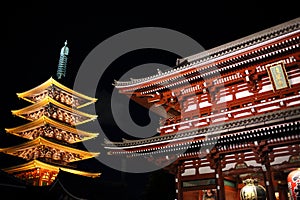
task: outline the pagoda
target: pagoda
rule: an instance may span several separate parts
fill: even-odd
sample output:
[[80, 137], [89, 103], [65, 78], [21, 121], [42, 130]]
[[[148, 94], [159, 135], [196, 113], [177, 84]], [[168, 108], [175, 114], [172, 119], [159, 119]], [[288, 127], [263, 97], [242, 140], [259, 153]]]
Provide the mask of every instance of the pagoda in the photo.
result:
[[[102, 173], [83, 171], [78, 169], [77, 163], [84, 160], [93, 158], [99, 155], [99, 152], [90, 152], [80, 148], [79, 144], [83, 141], [93, 139], [99, 134], [77, 129], [78, 125], [89, 122], [96, 119], [98, 115], [92, 115], [78, 110], [85, 106], [95, 103], [97, 99], [86, 96], [67, 87], [50, 77], [49, 79], [36, 87], [21, 93], [17, 93], [18, 97], [30, 103], [30, 105], [21, 109], [12, 111], [12, 115], [25, 119], [28, 123], [12, 128], [5, 128], [6, 132], [15, 136], [25, 139], [24, 143], [0, 149], [2, 153], [21, 158], [25, 162], [13, 166], [7, 167], [2, 170], [24, 181], [29, 185], [38, 186], [42, 186], [51, 185], [58, 175], [60, 171], [93, 178], [99, 177]], [[58, 80], [65, 76], [66, 68], [66, 57], [69, 51], [66, 42], [61, 51], [57, 75]]]
[[[149, 138], [137, 139], [128, 139], [121, 141], [105, 141], [104, 145], [109, 155], [129, 159], [135, 158], [144, 159], [154, 163], [174, 174], [174, 192], [177, 196], [176, 200], [233, 199], [238, 200], [243, 187], [243, 181], [254, 178], [265, 190], [267, 199], [273, 199], [288, 200], [290, 195], [287, 177], [290, 172], [300, 167], [300, 27], [300, 17], [200, 53], [183, 58], [179, 58], [172, 69], [143, 78], [134, 79], [126, 81], [115, 81], [113, 84], [120, 94], [126, 95], [133, 100], [161, 116], [156, 135]], [[300, 182], [299, 176], [292, 180]]]

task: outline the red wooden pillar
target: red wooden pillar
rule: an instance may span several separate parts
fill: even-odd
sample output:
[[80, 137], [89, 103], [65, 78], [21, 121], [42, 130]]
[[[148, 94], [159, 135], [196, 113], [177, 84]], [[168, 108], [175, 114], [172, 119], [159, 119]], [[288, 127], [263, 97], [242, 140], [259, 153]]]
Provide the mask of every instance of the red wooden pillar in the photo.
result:
[[178, 163], [176, 176], [175, 180], [176, 186], [176, 192], [177, 200], [183, 200], [183, 191], [182, 187], [181, 172], [182, 170], [181, 169], [182, 165], [181, 167], [181, 163]]
[[217, 195], [217, 199], [220, 200], [225, 200], [225, 190], [224, 181], [224, 177], [222, 173], [221, 159], [218, 159], [216, 162], [216, 166], [215, 170], [216, 174]]
[[273, 184], [272, 184], [273, 182], [272, 177], [270, 164], [268, 159], [265, 159], [265, 165], [261, 166], [263, 167], [263, 174], [266, 188], [267, 198], [268, 199], [276, 199], [275, 194], [274, 187], [273, 189]]

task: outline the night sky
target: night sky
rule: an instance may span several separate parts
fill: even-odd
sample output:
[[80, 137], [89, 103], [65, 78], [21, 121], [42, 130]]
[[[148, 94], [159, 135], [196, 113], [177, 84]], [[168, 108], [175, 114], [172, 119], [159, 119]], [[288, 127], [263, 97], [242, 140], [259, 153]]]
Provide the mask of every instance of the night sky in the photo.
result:
[[[71, 89], [79, 67], [89, 53], [99, 44], [106, 39], [123, 31], [141, 27], [162, 27], [178, 31], [194, 39], [207, 50], [287, 21], [299, 17], [299, 7], [292, 1], [286, 0], [281, 2], [269, 1], [242, 1], [238, 4], [225, 1], [213, 1], [204, 3], [200, 0], [198, 4], [186, 2], [175, 2], [165, 5], [148, 1], [141, 1], [135, 4], [123, 3], [115, 3], [107, 4], [100, 1], [41, 1], [27, 3], [9, 2], [6, 6], [2, 6], [1, 19], [1, 30], [2, 34], [1, 41], [1, 75], [0, 123], [1, 145], [6, 146], [17, 142], [5, 140], [12, 137], [5, 136], [5, 128], [15, 127], [26, 122], [11, 115], [11, 111], [22, 108], [29, 103], [17, 98], [16, 93], [26, 91], [42, 83], [51, 77], [56, 78], [56, 73], [60, 50], [67, 39], [70, 52], [66, 77], [63, 83]], [[113, 89], [112, 83], [114, 79], [118, 80], [127, 70], [144, 63], [162, 63], [171, 67], [175, 65], [177, 55], [151, 49], [142, 51], [137, 51], [121, 57], [109, 66], [100, 81], [95, 96], [99, 99], [96, 105], [97, 113], [102, 116], [99, 120], [106, 135], [113, 140], [119, 140], [126, 136], [115, 124], [111, 114], [110, 106], [110, 95]], [[121, 173], [97, 162], [93, 162], [87, 167], [99, 169], [103, 173], [102, 177], [103, 181], [121, 182], [127, 184], [129, 200], [139, 199], [153, 178], [149, 178], [151, 174], [137, 174]], [[137, 105], [133, 104], [132, 109], [132, 116], [139, 125], [147, 124], [148, 119], [146, 110]]]

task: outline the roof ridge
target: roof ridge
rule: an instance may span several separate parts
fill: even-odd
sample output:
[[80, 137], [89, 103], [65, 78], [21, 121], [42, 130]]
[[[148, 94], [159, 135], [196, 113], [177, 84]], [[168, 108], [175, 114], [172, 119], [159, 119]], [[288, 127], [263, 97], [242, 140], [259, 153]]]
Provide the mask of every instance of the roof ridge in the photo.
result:
[[[274, 33], [275, 35], [272, 37], [276, 37], [279, 36], [288, 32], [291, 32], [298, 29], [300, 24], [300, 17], [299, 17], [292, 20], [273, 26], [255, 33], [246, 36], [232, 41], [224, 44], [204, 51], [181, 59], [178, 59], [183, 61], [186, 60], [189, 62], [193, 62], [206, 56], [209, 56], [226, 50], [232, 48], [236, 46], [240, 46], [243, 48], [255, 44], [250, 41], [256, 40], [263, 37], [267, 37], [264, 39], [269, 39], [273, 36], [267, 36]], [[242, 44], [247, 44], [245, 43], [250, 43], [249, 45], [244, 45]], [[282, 32], [277, 34], [275, 33], [279, 32], [282, 31]], [[256, 42], [263, 42], [260, 40]], [[235, 50], [240, 49], [239, 47]]]

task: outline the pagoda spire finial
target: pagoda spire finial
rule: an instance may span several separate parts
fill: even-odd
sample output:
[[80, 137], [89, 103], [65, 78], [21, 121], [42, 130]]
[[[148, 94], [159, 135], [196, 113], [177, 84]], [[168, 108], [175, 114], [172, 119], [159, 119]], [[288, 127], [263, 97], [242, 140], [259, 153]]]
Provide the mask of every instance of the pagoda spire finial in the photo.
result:
[[57, 72], [57, 78], [60, 79], [61, 79], [61, 78], [66, 76], [67, 59], [67, 57], [69, 53], [69, 48], [67, 46], [67, 40], [65, 41], [65, 45], [66, 46], [62, 47], [60, 54], [59, 62]]

